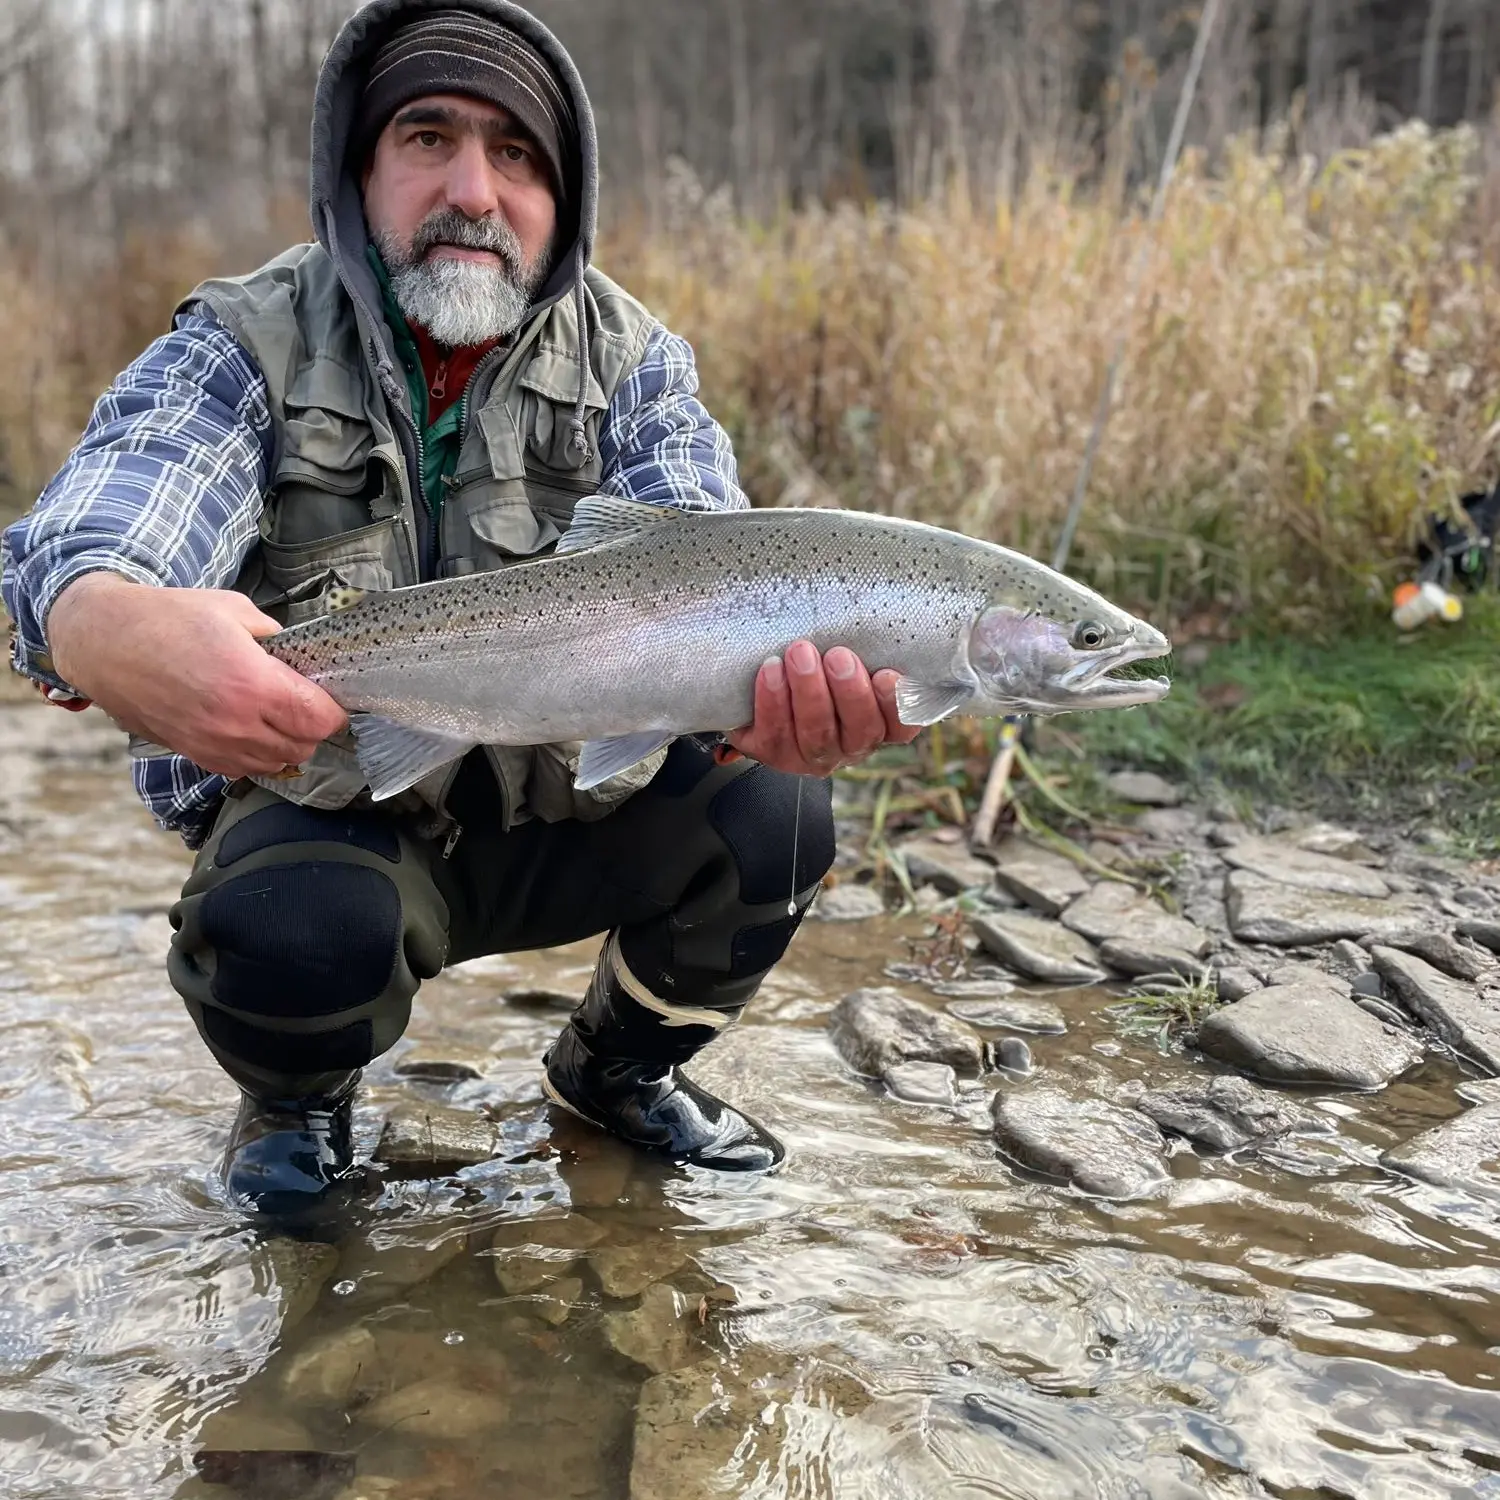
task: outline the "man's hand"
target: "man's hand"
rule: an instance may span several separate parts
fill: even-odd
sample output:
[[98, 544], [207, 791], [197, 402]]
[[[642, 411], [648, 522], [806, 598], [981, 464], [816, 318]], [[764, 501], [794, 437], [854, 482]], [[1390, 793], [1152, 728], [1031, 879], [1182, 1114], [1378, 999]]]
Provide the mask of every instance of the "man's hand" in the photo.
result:
[[856, 655], [845, 647], [834, 647], [821, 660], [815, 647], [805, 639], [788, 648], [784, 659], [774, 657], [762, 665], [756, 681], [753, 723], [727, 737], [733, 746], [754, 759], [787, 773], [825, 777], [841, 766], [858, 762], [883, 744], [907, 744], [917, 736], [921, 727], [904, 725], [899, 718], [895, 699], [896, 671], [878, 671], [873, 678]]
[[91, 699], [124, 728], [182, 754], [201, 767], [230, 776], [271, 775], [307, 759], [320, 742], [346, 725], [347, 715], [327, 693], [264, 651], [256, 641], [277, 631], [279, 625], [238, 592], [138, 585], [109, 572], [86, 573], [60, 593], [45, 624], [55, 669], [66, 682]]

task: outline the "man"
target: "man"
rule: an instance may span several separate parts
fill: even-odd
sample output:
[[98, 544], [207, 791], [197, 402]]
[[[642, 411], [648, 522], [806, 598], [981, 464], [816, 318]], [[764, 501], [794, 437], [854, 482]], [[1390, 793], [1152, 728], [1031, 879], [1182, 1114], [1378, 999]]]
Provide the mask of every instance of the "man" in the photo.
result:
[[4, 598], [16, 624], [15, 663], [62, 702], [96, 701], [125, 728], [176, 753], [135, 762], [146, 804], [200, 853], [173, 916], [169, 973], [209, 1049], [243, 1091], [223, 1170], [230, 1194], [265, 1213], [297, 1213], [323, 1202], [351, 1168], [350, 1104], [361, 1069], [400, 1038], [420, 981], [465, 958], [610, 934], [582, 1004], [544, 1059], [547, 1096], [595, 1125], [677, 1161], [736, 1171], [774, 1167], [783, 1149], [763, 1127], [691, 1083], [677, 1068], [733, 1021], [783, 952], [834, 853], [827, 774], [884, 742], [913, 736], [896, 718], [893, 673], [870, 675], [852, 653], [798, 643], [757, 678], [754, 722], [731, 738], [742, 755], [690, 738], [591, 793], [572, 789], [573, 746], [482, 748], [379, 807], [369, 801], [339, 706], [259, 648], [257, 639], [318, 612], [331, 584], [384, 588], [508, 565], [549, 551], [581, 496], [599, 492], [692, 509], [744, 506], [727, 437], [698, 403], [691, 350], [591, 266], [598, 162], [590, 105], [569, 55], [531, 15], [504, 0], [372, 0], [343, 27], [321, 71], [314, 112], [311, 209], [316, 238], [246, 277], [206, 281], [180, 306], [172, 329], [116, 380], [60, 474], [4, 540]]

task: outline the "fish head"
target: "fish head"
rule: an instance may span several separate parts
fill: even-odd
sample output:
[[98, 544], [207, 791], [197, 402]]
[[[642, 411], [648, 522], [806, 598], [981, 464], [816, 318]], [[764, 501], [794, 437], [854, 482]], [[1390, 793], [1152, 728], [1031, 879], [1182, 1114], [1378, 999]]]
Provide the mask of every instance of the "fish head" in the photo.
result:
[[1170, 689], [1167, 677], [1116, 676], [1117, 669], [1168, 655], [1172, 647], [1163, 632], [1112, 604], [1084, 586], [1033, 563], [1038, 573], [1029, 575], [1023, 587], [1004, 590], [976, 619], [968, 642], [968, 662], [978, 682], [977, 696], [968, 711], [983, 715], [1021, 713], [1044, 715], [1092, 708], [1125, 707], [1159, 701]]

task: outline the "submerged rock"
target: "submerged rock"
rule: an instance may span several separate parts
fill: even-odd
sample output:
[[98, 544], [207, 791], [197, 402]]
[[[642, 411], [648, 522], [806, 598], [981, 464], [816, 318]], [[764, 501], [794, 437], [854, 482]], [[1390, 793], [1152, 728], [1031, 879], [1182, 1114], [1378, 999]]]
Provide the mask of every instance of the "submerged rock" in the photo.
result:
[[339, 1252], [334, 1246], [321, 1242], [278, 1235], [262, 1242], [253, 1253], [253, 1264], [257, 1291], [269, 1291], [274, 1286], [281, 1292], [282, 1328], [283, 1334], [301, 1321], [312, 1309], [339, 1262]]
[[996, 851], [995, 884], [1046, 916], [1056, 916], [1073, 901], [1090, 890], [1090, 883], [1072, 862], [1059, 854], [1022, 839], [1009, 839]]
[[387, 1244], [365, 1238], [346, 1245], [341, 1255], [338, 1273], [341, 1281], [351, 1281], [355, 1284], [344, 1305], [351, 1307], [362, 1307], [393, 1299], [424, 1283], [467, 1249], [467, 1236], [461, 1232], [446, 1232], [419, 1239], [414, 1228], [411, 1237]]
[[1147, 1091], [1134, 1100], [1134, 1106], [1163, 1129], [1182, 1135], [1215, 1152], [1232, 1152], [1288, 1134], [1314, 1131], [1326, 1132], [1330, 1127], [1326, 1120], [1274, 1093], [1237, 1076], [1218, 1076], [1202, 1084], [1189, 1083], [1177, 1088]]
[[1407, 1009], [1427, 1023], [1446, 1042], [1493, 1073], [1500, 1073], [1500, 988], [1483, 988], [1449, 976], [1415, 955], [1379, 945], [1372, 950], [1373, 962], [1393, 993]]
[[619, 1299], [635, 1297], [681, 1268], [688, 1260], [688, 1251], [680, 1241], [669, 1235], [656, 1235], [627, 1245], [598, 1248], [588, 1255], [588, 1264], [606, 1295]]
[[608, 1342], [617, 1353], [656, 1374], [685, 1367], [704, 1357], [706, 1351], [696, 1338], [685, 1298], [668, 1286], [658, 1284], [648, 1288], [635, 1309], [607, 1314], [603, 1320]]
[[942, 843], [928, 835], [902, 841], [895, 850], [902, 856], [914, 884], [930, 884], [945, 894], [954, 895], [988, 884], [994, 872], [990, 864], [973, 853], [962, 843]]
[[947, 1064], [928, 1062], [907, 1062], [888, 1067], [882, 1073], [882, 1081], [893, 1096], [907, 1103], [951, 1106], [957, 1101], [956, 1076], [953, 1068]]
[[376, 1339], [368, 1327], [358, 1324], [323, 1336], [308, 1343], [293, 1356], [282, 1371], [280, 1387], [287, 1400], [298, 1405], [344, 1406], [358, 1393], [368, 1393], [378, 1388]]
[[510, 1220], [497, 1226], [491, 1241], [494, 1273], [503, 1291], [511, 1295], [529, 1293], [563, 1276], [606, 1234], [602, 1226], [579, 1212]]
[[1339, 858], [1312, 852], [1280, 840], [1253, 836], [1222, 849], [1221, 856], [1230, 865], [1289, 887], [1321, 893], [1381, 899], [1391, 894], [1387, 882], [1375, 871]]
[[374, 1154], [377, 1160], [403, 1172], [439, 1175], [490, 1160], [496, 1151], [499, 1136], [494, 1124], [476, 1112], [433, 1106], [411, 1106], [398, 1109], [387, 1119]]
[[975, 1033], [955, 1018], [932, 1010], [889, 989], [862, 989], [845, 996], [831, 1013], [829, 1027], [833, 1043], [850, 1067], [864, 1076], [879, 1077], [892, 1067], [909, 1062], [945, 1063], [964, 1075], [976, 1075], [984, 1070], [983, 1045]]
[[1060, 1008], [1050, 1002], [1025, 998], [991, 1000], [955, 1000], [948, 1003], [947, 1010], [961, 1021], [980, 1028], [1010, 1030], [1038, 1034], [1064, 1034], [1068, 1029]]
[[996, 913], [971, 917], [971, 928], [987, 951], [1011, 966], [1035, 979], [1051, 983], [1078, 985], [1101, 982], [1107, 975], [1092, 944], [1078, 934], [1054, 922], [1019, 913]]
[[1381, 1024], [1326, 984], [1306, 983], [1266, 989], [1210, 1014], [1198, 1028], [1198, 1046], [1208, 1055], [1276, 1082], [1320, 1082], [1361, 1089], [1379, 1088], [1421, 1060], [1422, 1047], [1409, 1036]]
[[1053, 1087], [1033, 1086], [999, 1091], [991, 1102], [996, 1138], [1002, 1150], [1021, 1165], [1067, 1181], [1083, 1193], [1113, 1199], [1133, 1199], [1158, 1191], [1168, 1181], [1160, 1133], [1141, 1116], [1100, 1100], [1074, 1098]]
[[1238, 868], [1226, 878], [1226, 906], [1231, 932], [1242, 941], [1285, 947], [1297, 947], [1398, 931], [1409, 926], [1420, 911], [1411, 903], [1402, 899], [1323, 894], [1290, 886]]
[[1131, 886], [1115, 881], [1102, 881], [1086, 895], [1068, 907], [1061, 917], [1063, 925], [1097, 943], [1118, 939], [1136, 944], [1184, 952], [1196, 958], [1206, 954], [1212, 945], [1211, 935], [1185, 918], [1172, 915]]
[[869, 885], [846, 884], [821, 889], [808, 914], [809, 918], [825, 921], [855, 921], [883, 915], [885, 908], [881, 895]]
[[1500, 1103], [1481, 1104], [1382, 1153], [1379, 1160], [1389, 1170], [1443, 1188], [1456, 1189], [1500, 1204]]
[[501, 1391], [480, 1389], [451, 1378], [435, 1377], [403, 1387], [371, 1403], [359, 1413], [362, 1424], [379, 1430], [398, 1429], [403, 1436], [444, 1440], [460, 1440], [498, 1431], [509, 1417], [509, 1402]]
[[1106, 779], [1106, 787], [1111, 794], [1123, 801], [1141, 806], [1165, 808], [1175, 807], [1183, 800], [1180, 788], [1153, 772], [1127, 770], [1114, 773]]

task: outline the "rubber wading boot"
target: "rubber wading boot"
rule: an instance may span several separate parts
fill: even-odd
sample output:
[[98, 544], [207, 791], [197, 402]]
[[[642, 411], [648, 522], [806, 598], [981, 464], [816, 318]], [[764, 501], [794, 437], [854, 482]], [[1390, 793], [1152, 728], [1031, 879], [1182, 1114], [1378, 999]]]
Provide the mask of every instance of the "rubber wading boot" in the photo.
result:
[[693, 1056], [735, 1019], [739, 1009], [722, 1013], [671, 1006], [652, 997], [649, 1006], [635, 996], [647, 994], [620, 961], [614, 938], [605, 947], [583, 1002], [545, 1057], [544, 1091], [555, 1104], [623, 1140], [682, 1163], [727, 1171], [764, 1171], [776, 1166], [786, 1155], [780, 1142], [767, 1129], [683, 1076], [677, 1065]]
[[225, 1186], [232, 1199], [267, 1216], [292, 1218], [311, 1214], [336, 1200], [353, 1163], [352, 1101], [360, 1073], [354, 1070], [322, 1096], [306, 1098], [271, 1098], [243, 1089], [239, 1111], [231, 1131], [222, 1170]]

